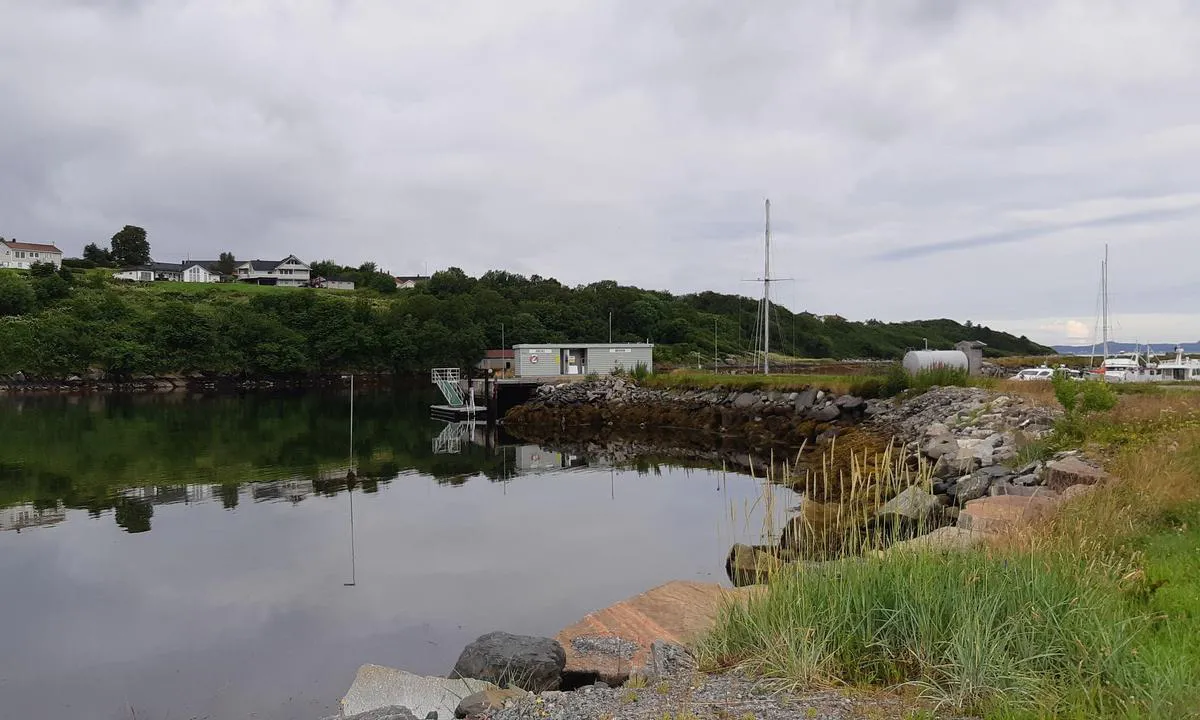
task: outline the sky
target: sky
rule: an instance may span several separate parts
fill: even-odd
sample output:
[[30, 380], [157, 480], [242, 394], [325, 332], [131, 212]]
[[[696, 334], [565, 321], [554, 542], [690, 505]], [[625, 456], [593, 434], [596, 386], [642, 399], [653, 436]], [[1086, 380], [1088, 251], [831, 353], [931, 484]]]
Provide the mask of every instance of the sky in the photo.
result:
[[1108, 244], [1113, 334], [1119, 341], [1168, 342], [1200, 340], [1200, 4], [1186, 0], [807, 0], [570, 0], [441, 0], [0, 0], [0, 236], [56, 244], [71, 256], [129, 224], [146, 227], [157, 261], [210, 258], [227, 249], [242, 259], [297, 256], [356, 265], [368, 259], [401, 276], [457, 266], [476, 276], [492, 268], [556, 278], [572, 286], [605, 279], [672, 292], [718, 291], [757, 295], [763, 270], [764, 198], [771, 199], [772, 269], [775, 299], [795, 310], [885, 321], [945, 317], [982, 323], [1048, 343], [1090, 343], [1096, 328], [1101, 262]]

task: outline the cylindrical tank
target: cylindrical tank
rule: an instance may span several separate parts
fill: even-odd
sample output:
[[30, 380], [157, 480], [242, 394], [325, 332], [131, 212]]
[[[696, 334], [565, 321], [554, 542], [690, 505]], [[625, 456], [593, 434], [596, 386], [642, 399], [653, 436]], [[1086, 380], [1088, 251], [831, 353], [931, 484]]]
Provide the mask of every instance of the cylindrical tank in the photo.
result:
[[903, 356], [902, 365], [909, 374], [915, 374], [920, 371], [938, 367], [945, 367], [964, 370], [969, 370], [969, 363], [967, 355], [963, 352], [958, 350], [917, 350], [908, 352]]

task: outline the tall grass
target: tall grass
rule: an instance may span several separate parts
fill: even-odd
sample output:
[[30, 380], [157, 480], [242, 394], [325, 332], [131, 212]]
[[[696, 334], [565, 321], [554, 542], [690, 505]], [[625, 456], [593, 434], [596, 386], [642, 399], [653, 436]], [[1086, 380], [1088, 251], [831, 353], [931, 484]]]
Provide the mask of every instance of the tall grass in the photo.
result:
[[[999, 718], [1200, 718], [1200, 473], [1200, 398], [1127, 394], [1111, 410], [1094, 413], [1085, 421], [1090, 437], [1136, 437], [1110, 454], [1109, 468], [1117, 479], [1068, 504], [1050, 520], [992, 540], [987, 547], [953, 553], [854, 553], [825, 563], [786, 566], [773, 572], [765, 591], [724, 608], [713, 631], [696, 648], [708, 669], [737, 667], [785, 687], [847, 684], [913, 688], [947, 708]], [[911, 466], [901, 463], [892, 481], [896, 488], [913, 475]], [[863, 534], [859, 549], [879, 547], [889, 539]], [[841, 509], [835, 517], [854, 517], [854, 511]]]
[[1137, 637], [1149, 626], [1149, 616], [1130, 616], [1120, 595], [1114, 591], [1117, 576], [1113, 572], [1082, 569], [1070, 557], [998, 556], [978, 551], [947, 555], [908, 553], [851, 559], [815, 567], [783, 570], [774, 577], [767, 591], [724, 609], [715, 630], [697, 648], [708, 668], [738, 667], [790, 687], [844, 684], [911, 685], [940, 703], [961, 711], [988, 712], [1001, 709], [1051, 716], [1068, 708], [1086, 707], [1109, 714], [1146, 703], [1146, 671], [1133, 653]]

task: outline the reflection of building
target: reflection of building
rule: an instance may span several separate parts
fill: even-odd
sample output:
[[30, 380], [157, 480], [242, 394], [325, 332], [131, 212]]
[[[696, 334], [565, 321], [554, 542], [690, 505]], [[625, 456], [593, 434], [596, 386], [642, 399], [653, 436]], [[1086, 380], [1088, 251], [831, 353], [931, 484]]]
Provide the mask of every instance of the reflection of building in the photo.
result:
[[0, 509], [0, 531], [9, 530], [21, 531], [28, 528], [54, 525], [66, 519], [66, 513], [60, 504], [52, 508], [41, 509], [29, 504], [24, 504]]
[[518, 473], [534, 473], [547, 471], [560, 470], [566, 468], [585, 466], [589, 464], [581, 457], [548, 450], [536, 445], [520, 445], [515, 447], [515, 468]]
[[298, 503], [313, 493], [313, 483], [311, 479], [294, 478], [283, 480], [253, 483], [250, 487], [251, 498], [256, 502], [276, 500], [286, 500], [294, 503]]
[[119, 497], [130, 500], [140, 500], [155, 505], [174, 504], [181, 503], [190, 504], [209, 500], [213, 495], [213, 486], [206, 484], [191, 484], [175, 486], [146, 486], [129, 488], [122, 490], [118, 493]]

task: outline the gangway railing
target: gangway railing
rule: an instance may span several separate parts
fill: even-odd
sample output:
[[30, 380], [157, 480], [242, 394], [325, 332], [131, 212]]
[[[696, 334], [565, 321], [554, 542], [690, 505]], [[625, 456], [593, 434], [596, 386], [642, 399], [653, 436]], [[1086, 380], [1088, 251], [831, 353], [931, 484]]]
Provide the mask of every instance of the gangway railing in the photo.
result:
[[431, 371], [431, 380], [441, 391], [449, 406], [454, 407], [462, 407], [465, 403], [460, 385], [461, 381], [461, 374], [459, 368], [436, 368]]

